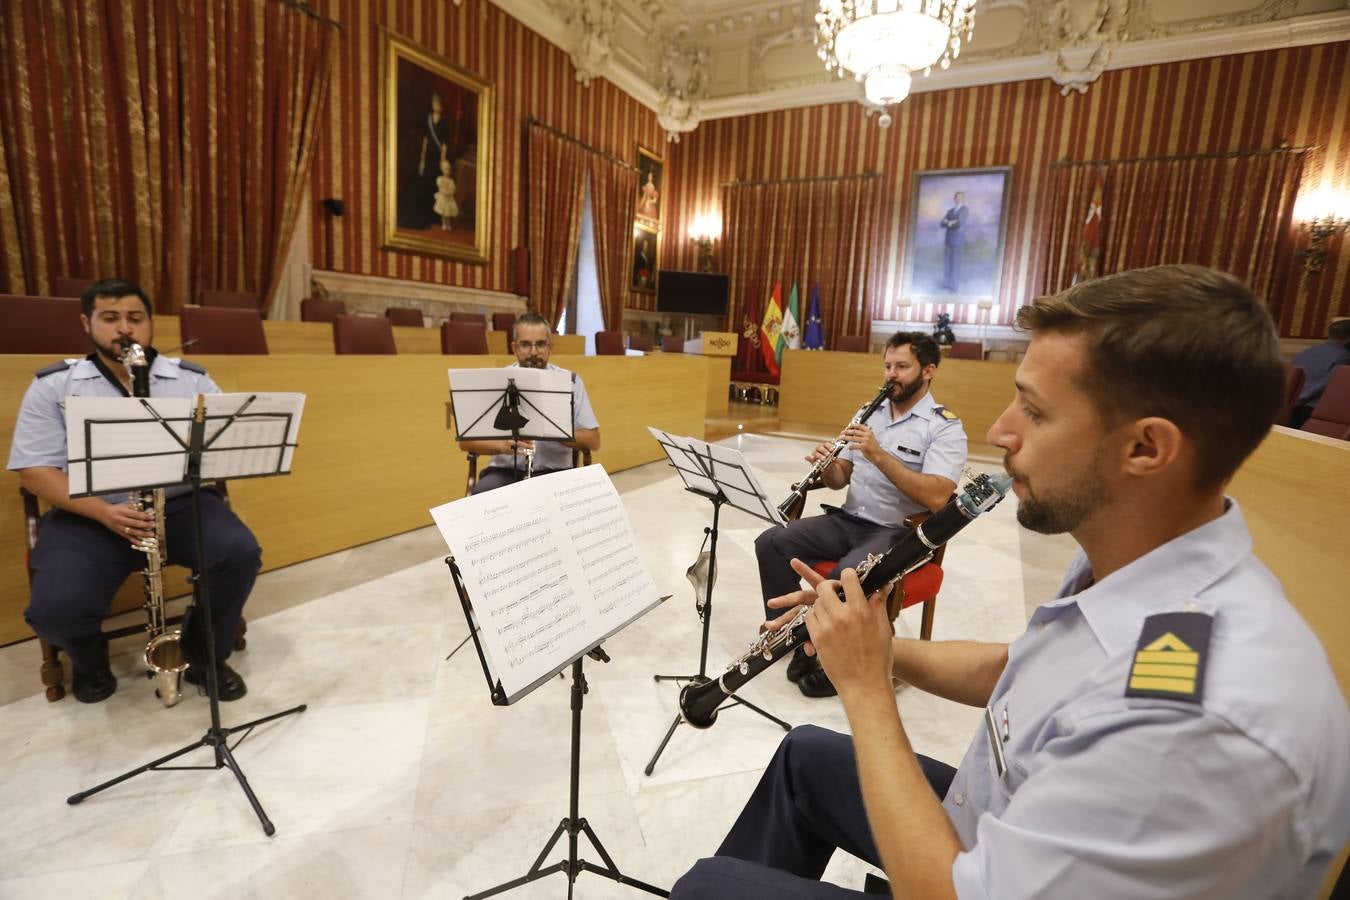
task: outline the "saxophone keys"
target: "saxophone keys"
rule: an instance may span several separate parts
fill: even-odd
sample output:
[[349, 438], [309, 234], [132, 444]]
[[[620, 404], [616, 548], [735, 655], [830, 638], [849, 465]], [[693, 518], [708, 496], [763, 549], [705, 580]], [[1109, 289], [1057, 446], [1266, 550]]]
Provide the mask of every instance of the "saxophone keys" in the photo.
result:
[[738, 666], [738, 670], [741, 675], [745, 675], [749, 673], [749, 668], [748, 663], [743, 662]]

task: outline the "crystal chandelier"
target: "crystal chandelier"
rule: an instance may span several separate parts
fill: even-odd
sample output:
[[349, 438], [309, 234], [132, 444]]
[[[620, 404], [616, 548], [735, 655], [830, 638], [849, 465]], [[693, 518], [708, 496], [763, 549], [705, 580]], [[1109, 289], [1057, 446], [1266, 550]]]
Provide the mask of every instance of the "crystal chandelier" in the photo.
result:
[[[818, 56], [841, 78], [847, 70], [863, 85], [868, 103], [882, 108], [904, 101], [910, 91], [913, 72], [923, 70], [926, 75], [935, 63], [945, 70], [959, 54], [963, 38], [968, 43], [973, 32], [975, 0], [819, 0], [819, 10], [816, 15]], [[880, 121], [881, 128], [890, 125], [890, 114], [884, 111]]]

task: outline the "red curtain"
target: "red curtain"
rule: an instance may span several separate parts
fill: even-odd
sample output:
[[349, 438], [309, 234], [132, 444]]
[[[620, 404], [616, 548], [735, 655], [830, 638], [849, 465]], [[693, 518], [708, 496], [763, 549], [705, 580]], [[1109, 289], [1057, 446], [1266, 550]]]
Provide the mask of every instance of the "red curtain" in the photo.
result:
[[241, 2], [182, 0], [48, 2], [21, 0], [0, 4], [0, 289], [13, 293], [47, 294], [55, 277], [129, 277], [145, 286], [160, 312], [175, 313], [202, 288], [245, 290], [261, 295], [264, 310], [294, 224], [328, 83], [335, 28], [307, 13], [276, 0]]
[[637, 170], [622, 165], [596, 153], [590, 153], [587, 169], [590, 178], [592, 211], [595, 234], [596, 262], [605, 328], [613, 331], [621, 327], [630, 274], [628, 254], [631, 242], [636, 200], [639, 186]]
[[[1193, 263], [1226, 271], [1244, 280], [1258, 297], [1270, 299], [1274, 286], [1284, 282], [1291, 256], [1292, 213], [1305, 158], [1303, 150], [1236, 155], [1113, 161], [1102, 163], [1103, 179], [1100, 273], [1108, 274], [1156, 264]], [[1042, 279], [1044, 292], [1053, 293], [1071, 286], [1078, 264], [1082, 232], [1092, 198], [1095, 166], [1069, 163], [1051, 167], [1048, 212], [1041, 232], [1048, 248]]]
[[579, 241], [584, 189], [589, 155], [582, 147], [541, 127], [529, 126], [527, 139], [528, 229], [528, 244], [530, 255], [530, 296], [532, 309], [551, 323], [556, 322], [571, 289]]
[[[794, 280], [798, 285], [803, 323], [811, 286], [819, 282], [826, 346], [831, 349], [842, 335], [870, 335], [876, 285], [875, 238], [881, 181], [876, 175], [837, 178], [730, 184], [723, 189], [724, 239], [731, 294], [727, 321], [741, 324], [745, 314], [745, 299], [750, 291], [767, 299], [775, 283], [781, 283], [784, 303]], [[761, 359], [751, 371], [765, 371]]]

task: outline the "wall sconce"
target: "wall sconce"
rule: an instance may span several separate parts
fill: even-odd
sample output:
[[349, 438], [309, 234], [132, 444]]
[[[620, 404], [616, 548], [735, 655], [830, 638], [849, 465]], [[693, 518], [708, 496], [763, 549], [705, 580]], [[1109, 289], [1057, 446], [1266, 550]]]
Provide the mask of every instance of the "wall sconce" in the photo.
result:
[[696, 216], [688, 231], [688, 235], [698, 248], [698, 266], [700, 272], [713, 272], [715, 267], [715, 259], [713, 250], [716, 240], [720, 237], [722, 222], [712, 214], [701, 214]]
[[1300, 229], [1308, 232], [1308, 246], [1300, 253], [1304, 282], [1309, 276], [1318, 274], [1323, 270], [1328, 254], [1327, 244], [1332, 237], [1350, 229], [1350, 217], [1346, 216], [1350, 208], [1350, 197], [1327, 190], [1319, 190], [1299, 199], [1294, 214]]

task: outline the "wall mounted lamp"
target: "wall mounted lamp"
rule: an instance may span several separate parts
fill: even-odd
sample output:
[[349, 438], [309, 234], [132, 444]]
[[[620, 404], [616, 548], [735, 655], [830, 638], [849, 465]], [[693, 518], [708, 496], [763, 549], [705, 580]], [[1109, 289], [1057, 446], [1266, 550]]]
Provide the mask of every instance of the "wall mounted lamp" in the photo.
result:
[[1327, 190], [1318, 190], [1299, 199], [1294, 213], [1299, 229], [1308, 232], [1308, 243], [1306, 248], [1300, 252], [1304, 280], [1323, 271], [1329, 253], [1328, 244], [1333, 237], [1350, 229], [1350, 197]]
[[721, 233], [722, 223], [715, 215], [706, 213], [696, 216], [688, 231], [688, 235], [698, 248], [698, 266], [700, 272], [712, 272], [715, 268], [714, 246]]

